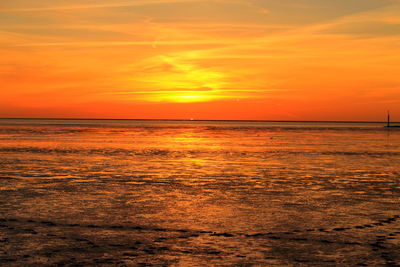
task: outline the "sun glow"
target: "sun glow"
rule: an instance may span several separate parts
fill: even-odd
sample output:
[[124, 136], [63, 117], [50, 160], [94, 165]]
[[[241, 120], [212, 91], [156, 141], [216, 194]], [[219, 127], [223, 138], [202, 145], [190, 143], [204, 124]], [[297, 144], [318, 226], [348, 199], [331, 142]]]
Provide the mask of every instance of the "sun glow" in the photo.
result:
[[141, 72], [145, 68], [146, 74], [139, 78], [135, 78], [134, 84], [142, 84], [147, 93], [143, 95], [143, 100], [153, 102], [204, 102], [226, 97], [222, 92], [227, 85], [227, 75], [218, 70], [208, 67], [196, 64], [191, 57], [193, 55], [181, 54], [182, 55], [159, 56], [147, 62], [142, 62], [143, 66], [139, 66]]
[[152, 96], [151, 99], [154, 101], [178, 102], [184, 103], [193, 102], [200, 102], [211, 101], [211, 100], [219, 98], [219, 97], [211, 92], [212, 93], [205, 91], [181, 91], [177, 92], [168, 92], [161, 93], [157, 95]]

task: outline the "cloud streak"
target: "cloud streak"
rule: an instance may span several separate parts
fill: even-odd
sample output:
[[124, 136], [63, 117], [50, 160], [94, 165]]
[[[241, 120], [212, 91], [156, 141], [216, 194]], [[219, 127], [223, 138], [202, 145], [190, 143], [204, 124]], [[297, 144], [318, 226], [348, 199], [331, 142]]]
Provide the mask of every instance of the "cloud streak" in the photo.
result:
[[67, 10], [88, 9], [109, 8], [126, 7], [145, 6], [149, 5], [166, 4], [192, 3], [201, 2], [224, 3], [240, 4], [244, 4], [245, 2], [237, 0], [136, 0], [134, 1], [126, 1], [114, 3], [94, 4], [82, 4], [74, 5], [54, 6], [40, 7], [18, 8], [0, 8], [0, 12], [25, 12], [48, 11]]
[[188, 40], [176, 41], [173, 40], [169, 41], [132, 41], [120, 42], [116, 41], [104, 42], [65, 42], [43, 43], [28, 43], [15, 45], [21, 47], [93, 47], [116, 46], [150, 46], [154, 47], [163, 45], [168, 46], [177, 46], [210, 45], [233, 44], [235, 40]]

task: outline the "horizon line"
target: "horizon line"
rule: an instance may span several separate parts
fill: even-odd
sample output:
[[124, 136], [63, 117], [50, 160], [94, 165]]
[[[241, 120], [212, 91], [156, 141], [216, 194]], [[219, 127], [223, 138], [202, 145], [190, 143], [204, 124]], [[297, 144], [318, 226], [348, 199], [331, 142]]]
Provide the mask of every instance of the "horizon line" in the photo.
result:
[[[330, 120], [259, 120], [253, 119], [255, 120], [249, 119], [164, 119], [149, 119], [131, 118], [127, 119], [119, 118], [43, 118], [31, 118], [27, 117], [27, 118], [22, 117], [14, 118], [1, 118], [0, 116], [0, 120], [14, 120], [12, 119], [19, 120], [99, 120], [106, 120], [129, 121], [200, 121], [198, 122], [205, 121], [209, 121], [224, 122], [222, 121], [230, 122], [228, 121], [237, 122], [319, 122], [324, 123], [322, 122], [341, 123], [386, 123], [386, 121], [352, 121]], [[400, 123], [400, 122], [390, 122], [393, 123]]]

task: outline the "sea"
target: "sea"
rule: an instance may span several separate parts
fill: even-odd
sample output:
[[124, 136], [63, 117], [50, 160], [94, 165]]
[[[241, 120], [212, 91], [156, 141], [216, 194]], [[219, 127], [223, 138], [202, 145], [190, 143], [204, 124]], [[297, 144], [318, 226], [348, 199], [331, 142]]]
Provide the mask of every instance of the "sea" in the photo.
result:
[[9, 266], [400, 266], [400, 128], [385, 128], [383, 123], [351, 122], [206, 121], [138, 120], [5, 119], [0, 119], [0, 265]]

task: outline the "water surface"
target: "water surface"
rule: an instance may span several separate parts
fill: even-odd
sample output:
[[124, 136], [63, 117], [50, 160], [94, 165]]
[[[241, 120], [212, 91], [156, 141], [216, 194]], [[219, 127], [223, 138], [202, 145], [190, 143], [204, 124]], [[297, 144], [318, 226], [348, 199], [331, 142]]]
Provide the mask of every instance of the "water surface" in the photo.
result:
[[5, 246], [0, 249], [0, 261], [17, 266], [25, 264], [104, 265], [237, 266], [306, 266], [367, 265], [376, 266], [399, 264], [400, 234], [399, 204], [400, 188], [400, 129], [386, 129], [379, 123], [180, 121], [81, 120], [5, 120], [0, 120], [0, 234], [0, 240]]

